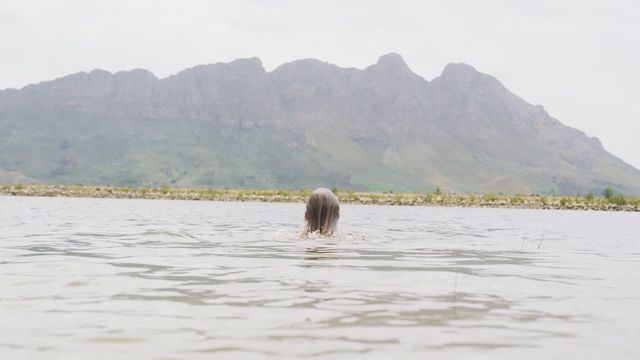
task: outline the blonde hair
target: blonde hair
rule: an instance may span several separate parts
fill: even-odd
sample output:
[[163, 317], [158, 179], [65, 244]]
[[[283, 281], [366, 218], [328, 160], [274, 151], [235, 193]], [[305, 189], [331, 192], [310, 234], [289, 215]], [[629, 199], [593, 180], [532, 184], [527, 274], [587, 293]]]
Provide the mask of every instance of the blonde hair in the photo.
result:
[[317, 232], [323, 235], [330, 235], [335, 231], [339, 217], [339, 202], [337, 197], [331, 190], [324, 188], [317, 188], [308, 199], [306, 205], [306, 214], [305, 212], [306, 225], [305, 232], [308, 233]]

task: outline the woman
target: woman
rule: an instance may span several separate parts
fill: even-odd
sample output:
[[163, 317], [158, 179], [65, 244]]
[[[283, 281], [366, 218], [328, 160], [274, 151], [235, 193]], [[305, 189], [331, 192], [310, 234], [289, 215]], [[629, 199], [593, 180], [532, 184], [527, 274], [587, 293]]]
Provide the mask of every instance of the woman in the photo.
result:
[[331, 191], [325, 188], [317, 188], [307, 200], [306, 209], [304, 217], [306, 222], [305, 230], [305, 234], [317, 233], [323, 235], [329, 235], [333, 234], [336, 228], [339, 217], [339, 204], [337, 196]]

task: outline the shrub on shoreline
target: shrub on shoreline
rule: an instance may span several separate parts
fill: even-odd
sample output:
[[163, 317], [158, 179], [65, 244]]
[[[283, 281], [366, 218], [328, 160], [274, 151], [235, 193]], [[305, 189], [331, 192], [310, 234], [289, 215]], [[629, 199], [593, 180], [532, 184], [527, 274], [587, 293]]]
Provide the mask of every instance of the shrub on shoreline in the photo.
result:
[[585, 194], [583, 198], [585, 203], [587, 204], [591, 204], [592, 203], [594, 199], [594, 195], [590, 192], [589, 192]]
[[626, 205], [627, 202], [623, 194], [614, 194], [608, 199], [609, 201], [609, 203], [617, 205]]

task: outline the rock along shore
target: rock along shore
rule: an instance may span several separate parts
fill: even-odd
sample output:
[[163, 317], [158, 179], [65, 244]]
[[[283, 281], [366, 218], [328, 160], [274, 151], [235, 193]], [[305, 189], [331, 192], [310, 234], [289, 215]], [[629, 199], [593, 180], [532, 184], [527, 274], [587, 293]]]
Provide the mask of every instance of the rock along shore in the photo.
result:
[[[459, 207], [510, 208], [533, 209], [551, 209], [640, 212], [640, 198], [624, 198], [613, 203], [603, 197], [581, 196], [546, 196], [533, 194], [523, 195], [467, 194], [431, 193], [397, 193], [387, 192], [383, 193], [365, 192], [336, 191], [341, 203], [371, 205], [439, 206]], [[69, 185], [15, 184], [13, 185], [0, 185], [0, 195], [9, 196], [72, 197], [107, 198], [187, 200], [276, 202], [304, 203], [312, 190], [280, 190], [197, 188], [175, 188], [166, 186], [150, 187], [83, 185]]]

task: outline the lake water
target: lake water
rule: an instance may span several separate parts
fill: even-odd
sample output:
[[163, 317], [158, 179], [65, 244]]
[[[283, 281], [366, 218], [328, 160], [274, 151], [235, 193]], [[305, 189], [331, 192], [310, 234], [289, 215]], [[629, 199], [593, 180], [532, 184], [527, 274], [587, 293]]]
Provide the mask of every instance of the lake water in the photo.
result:
[[305, 204], [0, 197], [0, 359], [198, 359], [225, 358], [258, 359], [308, 358], [425, 359], [565, 359], [640, 358], [640, 214], [632, 213], [342, 205], [338, 237], [298, 239]]

